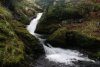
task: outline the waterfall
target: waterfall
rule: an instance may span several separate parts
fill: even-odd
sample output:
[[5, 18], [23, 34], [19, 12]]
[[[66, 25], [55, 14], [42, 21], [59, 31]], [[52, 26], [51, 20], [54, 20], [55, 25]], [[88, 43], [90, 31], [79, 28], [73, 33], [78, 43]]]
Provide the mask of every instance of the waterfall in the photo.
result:
[[68, 65], [72, 65], [74, 61], [75, 62], [80, 61], [85, 61], [94, 62], [94, 61], [85, 56], [83, 56], [83, 54], [76, 50], [72, 50], [68, 49], [64, 50], [66, 49], [52, 47], [50, 44], [46, 44], [49, 46], [46, 46], [44, 42], [47, 40], [45, 39], [40, 38], [42, 35], [35, 33], [36, 27], [39, 21], [39, 20], [41, 17], [43, 13], [38, 13], [36, 18], [32, 20], [28, 26], [27, 25], [27, 30], [38, 39], [43, 46], [45, 51], [46, 56], [45, 59], [49, 59], [47, 60], [52, 61], [58, 63], [62, 63]]
[[43, 13], [38, 13], [36, 18], [32, 20], [28, 26], [27, 25], [27, 30], [33, 35], [35, 35], [35, 30], [39, 20], [41, 17]]

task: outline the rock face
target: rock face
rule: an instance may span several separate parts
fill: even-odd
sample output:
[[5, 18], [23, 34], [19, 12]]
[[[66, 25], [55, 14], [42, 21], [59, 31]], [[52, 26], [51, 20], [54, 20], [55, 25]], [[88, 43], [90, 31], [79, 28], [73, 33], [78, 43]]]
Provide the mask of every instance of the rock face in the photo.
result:
[[2, 1], [0, 1], [0, 67], [15, 67], [13, 66], [18, 67], [30, 67], [33, 62], [34, 64], [35, 59], [39, 58], [37, 57], [43, 54], [44, 52], [42, 48], [42, 46], [40, 46], [37, 39], [29, 33], [26, 29], [26, 24], [29, 24], [28, 20], [29, 21], [30, 21], [29, 18], [31, 18], [33, 15], [34, 17], [37, 10], [35, 7], [34, 8], [32, 4], [30, 1], [26, 0], [21, 1], [17, 0], [7, 0], [9, 1], [4, 0]]

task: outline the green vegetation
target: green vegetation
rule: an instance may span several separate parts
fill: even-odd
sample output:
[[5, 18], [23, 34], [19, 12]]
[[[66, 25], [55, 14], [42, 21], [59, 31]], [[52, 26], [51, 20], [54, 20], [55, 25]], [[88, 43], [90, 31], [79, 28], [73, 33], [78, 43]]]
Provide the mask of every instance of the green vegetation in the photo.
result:
[[0, 16], [3, 18], [7, 17], [5, 18], [11, 18], [12, 16], [11, 12], [6, 8], [2, 6], [0, 6]]
[[51, 34], [50, 33], [47, 41], [53, 45], [53, 46], [66, 48], [70, 47], [72, 48], [76, 48], [83, 49], [83, 50], [91, 52], [91, 55], [88, 56], [90, 56], [98, 58], [100, 58], [100, 53], [99, 55], [100, 47], [100, 26], [99, 28], [97, 24], [100, 20], [97, 16], [97, 19], [95, 15], [95, 18], [90, 19], [92, 18], [91, 17], [86, 20], [82, 23], [72, 23], [74, 22], [69, 23], [59, 24], [61, 25], [60, 28], [59, 28]]
[[53, 5], [54, 0], [35, 0], [35, 3], [39, 5], [39, 7], [40, 5], [42, 9], [43, 8], [44, 9], [49, 7], [47, 6]]
[[[53, 3], [55, 2], [54, 0], [50, 0], [46, 1], [47, 0], [41, 0], [43, 1], [38, 0], [36, 3], [43, 6], [40, 6], [44, 9], [45, 7], [46, 9], [42, 18], [41, 19], [39, 24], [38, 25], [36, 32], [46, 34], [48, 34], [48, 38], [47, 40], [50, 44], [51, 42], [53, 46], [58, 46], [66, 48], [71, 47], [75, 48], [74, 47], [78, 48], [83, 49], [92, 53], [92, 56], [99, 57], [100, 57], [100, 28], [97, 24], [97, 22], [100, 22], [100, 14], [99, 16], [100, 10], [100, 3], [94, 2], [96, 3], [94, 3], [90, 1], [81, 1], [74, 2], [74, 0], [72, 0], [69, 2], [65, 2], [65, 0], [59, 1], [55, 3], [57, 4]], [[12, 67], [18, 65], [17, 67], [30, 67], [30, 66], [35, 59], [43, 53], [42, 46], [41, 48], [39, 44], [38, 46], [38, 42], [36, 38], [30, 34], [29, 33], [26, 29], [26, 24], [29, 24], [29, 20], [34, 16], [35, 18], [35, 14], [42, 9], [31, 1], [25, 0], [11, 0], [5, 1], [7, 0], [1, 0], [0, 3], [0, 67], [3, 65], [7, 67]]]
[[12, 29], [10, 25], [7, 21], [3, 20], [0, 20], [0, 35], [1, 33], [0, 37], [1, 35], [0, 40], [0, 47], [1, 45], [0, 49], [3, 49], [0, 51], [1, 53], [0, 52], [1, 59], [0, 57], [1, 60], [0, 61], [4, 63], [4, 64], [7, 63], [5, 64], [12, 63], [17, 63], [23, 59], [24, 59], [23, 53], [24, 55], [23, 49], [24, 51], [24, 46], [23, 42], [20, 41], [20, 40]]
[[85, 21], [82, 23], [77, 23], [67, 24], [66, 27], [68, 30], [75, 31], [80, 33], [88, 37], [93, 38], [97, 38], [95, 39], [100, 40], [99, 27], [97, 25], [98, 21], [100, 21], [99, 19], [90, 19], [86, 21]]
[[[35, 59], [39, 56], [36, 56], [36, 54], [42, 54], [38, 52], [40, 50], [38, 50], [39, 48], [42, 53], [42, 49], [39, 46], [37, 42], [38, 42], [36, 38], [29, 33], [26, 29], [26, 25], [25, 25], [29, 20], [30, 17], [36, 14], [34, 12], [35, 10], [33, 6], [33, 3], [29, 4], [31, 2], [25, 1], [27, 0], [23, 1], [16, 0], [12, 1], [14, 0], [9, 0], [9, 2], [4, 0], [2, 1], [0, 1], [0, 67], [14, 67], [12, 66], [21, 67], [29, 67], [32, 62], [34, 61], [33, 59]], [[26, 10], [26, 6], [27, 8], [29, 10]], [[30, 57], [32, 58], [31, 60]]]
[[96, 3], [95, 5], [94, 3], [94, 9], [95, 7], [94, 11], [100, 11], [100, 3]]
[[[49, 7], [45, 13], [44, 14], [40, 21], [40, 23], [39, 23], [37, 28], [37, 32], [42, 33], [48, 34], [48, 40], [47, 41], [53, 45], [53, 46], [66, 48], [70, 47], [73, 48], [71, 47], [75, 48], [74, 47], [78, 48], [79, 46], [79, 50], [81, 48], [88, 51], [92, 53], [91, 57], [92, 56], [95, 56], [96, 58], [98, 57], [100, 58], [99, 52], [100, 50], [100, 28], [98, 24], [99, 21], [100, 23], [100, 14], [99, 16], [100, 10], [100, 3], [94, 3], [90, 1], [84, 1], [86, 2], [81, 1], [83, 2], [79, 2], [75, 4], [72, 2], [70, 2], [66, 4], [61, 5], [61, 4], [54, 5]], [[48, 30], [50, 30], [49, 33], [48, 32]]]
[[[36, 11], [35, 11], [34, 7], [34, 3], [33, 2], [29, 2], [26, 0], [25, 1], [23, 0], [21, 1], [16, 3], [16, 5], [14, 5], [14, 9], [18, 17], [17, 17], [19, 21], [23, 22], [25, 25], [28, 21], [29, 22], [28, 16], [29, 17], [30, 17], [34, 16]], [[14, 1], [13, 3], [15, 3]], [[26, 22], [26, 23], [25, 24], [25, 22]]]
[[88, 15], [90, 11], [91, 12], [95, 10], [97, 11], [99, 8], [100, 10], [99, 5], [100, 4], [91, 3], [81, 2], [77, 4], [73, 4], [73, 2], [65, 4], [59, 4], [52, 6], [49, 7], [46, 12], [46, 16], [45, 14], [46, 17], [44, 21], [47, 19], [48, 21], [51, 20], [59, 20], [57, 21], [61, 20], [59, 21], [70, 19], [78, 20], [77, 19], [85, 18], [87, 15], [87, 13]]
[[1, 16], [0, 21], [0, 63], [5, 64], [13, 64], [14, 62], [14, 64], [18, 63], [24, 59], [24, 44], [23, 43], [18, 37], [14, 31], [9, 23], [8, 19], [9, 20], [12, 20], [12, 15], [10, 11], [11, 10], [9, 10], [6, 8], [2, 6], [0, 6], [0, 18]]
[[99, 58], [100, 56], [100, 51], [98, 52], [93, 56], [95, 56]]
[[[88, 17], [91, 17], [91, 13], [98, 13], [100, 9], [99, 5], [100, 5], [99, 3], [87, 2], [88, 1], [84, 2], [85, 1], [79, 2], [78, 0], [78, 3], [74, 4], [76, 3], [70, 2], [63, 4], [59, 4], [53, 5], [48, 7], [44, 13], [43, 17], [41, 19], [39, 24], [38, 24], [36, 32], [41, 33], [43, 33], [48, 34], [48, 30], [50, 30], [49, 33], [50, 34], [54, 32], [54, 31], [58, 29], [56, 28], [59, 28], [59, 23], [61, 26], [64, 20], [64, 23], [81, 23], [88, 19]], [[93, 14], [92, 18], [94, 16]]]
[[49, 40], [57, 39], [58, 36], [62, 36], [62, 35], [66, 34], [67, 30], [64, 26], [63, 28], [60, 28], [55, 31], [48, 39]]

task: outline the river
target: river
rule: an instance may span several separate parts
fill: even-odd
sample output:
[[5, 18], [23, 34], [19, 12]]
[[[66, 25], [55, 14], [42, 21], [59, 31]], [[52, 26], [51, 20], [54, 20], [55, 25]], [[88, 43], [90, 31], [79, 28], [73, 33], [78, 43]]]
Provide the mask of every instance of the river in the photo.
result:
[[99, 63], [97, 63], [97, 62], [93, 60], [88, 58], [88, 56], [87, 56], [82, 53], [81, 53], [77, 50], [65, 49], [61, 48], [57, 48], [52, 46], [48, 43], [45, 43], [46, 39], [41, 38], [42, 35], [43, 37], [43, 35], [36, 33], [35, 32], [37, 25], [39, 21], [43, 14], [44, 13], [38, 13], [36, 18], [32, 20], [28, 26], [27, 25], [27, 29], [30, 33], [31, 34], [36, 37], [39, 41], [41, 45], [43, 45], [45, 53], [45, 56], [41, 56], [36, 62], [35, 65], [32, 66], [37, 67], [100, 67]]

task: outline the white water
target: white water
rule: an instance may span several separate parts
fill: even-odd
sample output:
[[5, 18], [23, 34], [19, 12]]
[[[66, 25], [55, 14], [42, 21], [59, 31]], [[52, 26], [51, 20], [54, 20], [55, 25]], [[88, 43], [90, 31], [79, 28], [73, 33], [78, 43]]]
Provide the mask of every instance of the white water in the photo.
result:
[[33, 36], [35, 34], [35, 30], [37, 26], [38, 22], [41, 17], [43, 13], [38, 13], [36, 18], [32, 20], [28, 26], [27, 25], [27, 29]]
[[46, 58], [50, 60], [51, 61], [53, 61], [57, 63], [63, 63], [67, 65], [74, 65], [73, 61], [74, 62], [80, 61], [84, 61], [95, 62], [87, 57], [84, 57], [83, 54], [78, 51], [74, 50], [70, 50], [68, 49], [66, 50], [61, 48], [57, 48], [51, 47], [53, 46], [48, 47], [44, 45], [45, 50], [46, 54]]
[[[71, 50], [67, 49], [67, 50], [60, 48], [56, 48], [52, 47], [49, 43], [47, 47], [44, 43], [45, 41], [45, 39], [40, 38], [41, 35], [40, 34], [36, 34], [35, 31], [35, 30], [40, 18], [41, 18], [42, 14], [43, 13], [38, 13], [36, 18], [31, 21], [30, 25], [27, 26], [27, 30], [33, 35], [37, 38], [38, 38], [41, 44], [43, 44], [46, 55], [46, 57], [44, 57], [50, 61], [52, 61], [58, 63], [63, 63], [67, 65], [73, 65], [74, 60], [76, 62], [80, 60], [80, 61], [84, 61], [95, 62], [87, 57], [84, 57], [83, 54], [82, 54], [79, 52], [75, 50]], [[49, 46], [49, 47], [48, 48], [48, 46]]]

